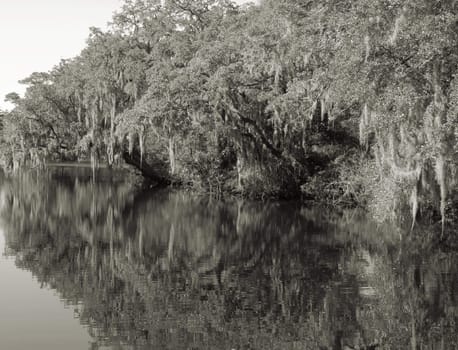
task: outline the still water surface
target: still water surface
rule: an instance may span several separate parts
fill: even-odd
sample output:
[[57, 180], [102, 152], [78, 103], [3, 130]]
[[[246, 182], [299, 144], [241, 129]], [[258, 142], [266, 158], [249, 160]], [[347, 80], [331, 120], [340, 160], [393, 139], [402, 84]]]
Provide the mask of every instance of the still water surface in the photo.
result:
[[354, 212], [333, 213], [325, 210], [305, 208], [296, 203], [255, 203], [244, 201], [218, 201], [181, 192], [160, 191], [138, 193], [126, 183], [102, 178], [94, 183], [80, 171], [71, 170], [64, 174], [28, 175], [0, 179], [0, 350], [57, 349], [389, 349], [458, 349], [458, 252], [453, 248], [436, 245], [433, 233], [426, 230], [415, 235], [401, 235], [394, 228], [379, 227]]

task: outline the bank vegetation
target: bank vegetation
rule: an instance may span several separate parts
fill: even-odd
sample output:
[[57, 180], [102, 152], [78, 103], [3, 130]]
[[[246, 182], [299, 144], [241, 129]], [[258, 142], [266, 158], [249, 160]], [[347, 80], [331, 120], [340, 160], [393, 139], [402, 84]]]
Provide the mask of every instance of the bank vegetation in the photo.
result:
[[257, 4], [238, 6], [228, 0], [125, 0], [120, 10], [114, 14], [108, 31], [92, 28], [86, 46], [78, 56], [61, 62], [48, 72], [35, 72], [21, 82], [28, 86], [24, 97], [12, 92], [5, 98], [16, 106], [1, 116], [1, 161], [4, 169], [12, 172], [25, 167], [40, 168], [48, 160], [90, 160], [93, 165], [104, 163], [111, 167], [131, 164], [157, 184], [176, 183], [212, 193], [230, 193], [252, 197], [301, 198], [342, 205], [360, 205], [368, 208], [381, 220], [404, 217], [414, 225], [416, 218], [445, 223], [453, 216], [453, 202], [456, 195], [458, 81], [456, 77], [458, 57], [458, 4], [452, 0], [359, 0], [355, 1], [327, 0], [264, 0]]

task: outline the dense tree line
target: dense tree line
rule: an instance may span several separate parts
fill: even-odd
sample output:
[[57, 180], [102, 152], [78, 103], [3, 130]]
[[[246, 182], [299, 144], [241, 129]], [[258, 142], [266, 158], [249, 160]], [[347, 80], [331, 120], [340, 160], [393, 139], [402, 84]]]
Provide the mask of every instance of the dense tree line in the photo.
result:
[[237, 6], [227, 0], [125, 0], [123, 6], [113, 17], [109, 30], [92, 29], [85, 48], [79, 56], [62, 62], [48, 73], [34, 73], [23, 81], [28, 87], [24, 98], [12, 93], [6, 97], [16, 108], [3, 117], [2, 157], [5, 168], [14, 169], [26, 164], [38, 168], [45, 159], [90, 159], [94, 165], [101, 161], [115, 167], [122, 162], [132, 163], [158, 182], [174, 181], [215, 192], [232, 191], [258, 196], [292, 196], [300, 193], [309, 198], [321, 197], [334, 202], [367, 203], [383, 220], [393, 213], [409, 210], [415, 219], [421, 210], [424, 216], [435, 208], [445, 222], [447, 204], [453, 197], [456, 184], [456, 143], [458, 35], [458, 4], [452, 0], [360, 0], [351, 2], [339, 0], [263, 0], [257, 5]]

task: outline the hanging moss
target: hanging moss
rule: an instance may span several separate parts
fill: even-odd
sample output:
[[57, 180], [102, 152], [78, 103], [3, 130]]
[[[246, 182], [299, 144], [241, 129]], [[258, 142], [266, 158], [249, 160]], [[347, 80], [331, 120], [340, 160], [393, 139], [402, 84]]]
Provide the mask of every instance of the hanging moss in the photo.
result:
[[144, 150], [144, 129], [145, 128], [141, 127], [139, 132], [138, 133], [139, 142], [140, 156], [140, 162], [141, 166], [143, 164]]
[[401, 12], [395, 21], [393, 30], [390, 38], [389, 41], [391, 45], [394, 45], [397, 39], [402, 26], [404, 23], [406, 19], [405, 15], [407, 10], [406, 6], [404, 6], [401, 11]]
[[369, 58], [371, 49], [370, 42], [370, 38], [368, 34], [367, 33], [364, 37], [365, 53], [365, 62], [367, 63]]
[[447, 192], [446, 173], [446, 166], [444, 157], [441, 153], [435, 160], [435, 170], [436, 178], [440, 188], [440, 209], [442, 224], [442, 232], [444, 231], [445, 223], [445, 213], [447, 196], [448, 190]]
[[368, 136], [370, 124], [370, 114], [368, 104], [366, 104], [368, 103], [364, 104], [363, 110], [360, 116], [359, 131], [359, 135], [360, 145], [366, 149], [368, 148]]
[[132, 154], [134, 147], [135, 134], [131, 131], [127, 134], [128, 145], [128, 149], [129, 155], [133, 155]]

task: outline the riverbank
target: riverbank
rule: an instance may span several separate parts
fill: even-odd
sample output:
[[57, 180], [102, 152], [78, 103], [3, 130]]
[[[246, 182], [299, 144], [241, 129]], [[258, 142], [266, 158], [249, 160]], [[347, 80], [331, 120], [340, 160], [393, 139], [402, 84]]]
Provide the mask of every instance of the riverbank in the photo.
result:
[[155, 6], [151, 1], [128, 1], [112, 19], [112, 25], [105, 31], [93, 28], [84, 49], [74, 58], [62, 61], [48, 72], [35, 72], [22, 81], [26, 86], [24, 97], [14, 92], [6, 97], [14, 107], [10, 112], [0, 112], [0, 163], [6, 169], [39, 168], [48, 159], [65, 160], [90, 159], [92, 163], [106, 163], [114, 167], [121, 163], [131, 164], [153, 183], [162, 186], [173, 184], [214, 195], [227, 194], [252, 198], [295, 198], [337, 206], [363, 207], [380, 221], [401, 221], [414, 227], [417, 221], [436, 222], [438, 214], [443, 228], [456, 219], [458, 179], [458, 78], [456, 21], [458, 10], [450, 1], [434, 7], [427, 2], [416, 2], [407, 8], [398, 2], [389, 8], [381, 2], [358, 2], [351, 6], [315, 0], [302, 4], [296, 1], [262, 1], [257, 5], [240, 7], [225, 1], [196, 1], [183, 4], [172, 1]]

